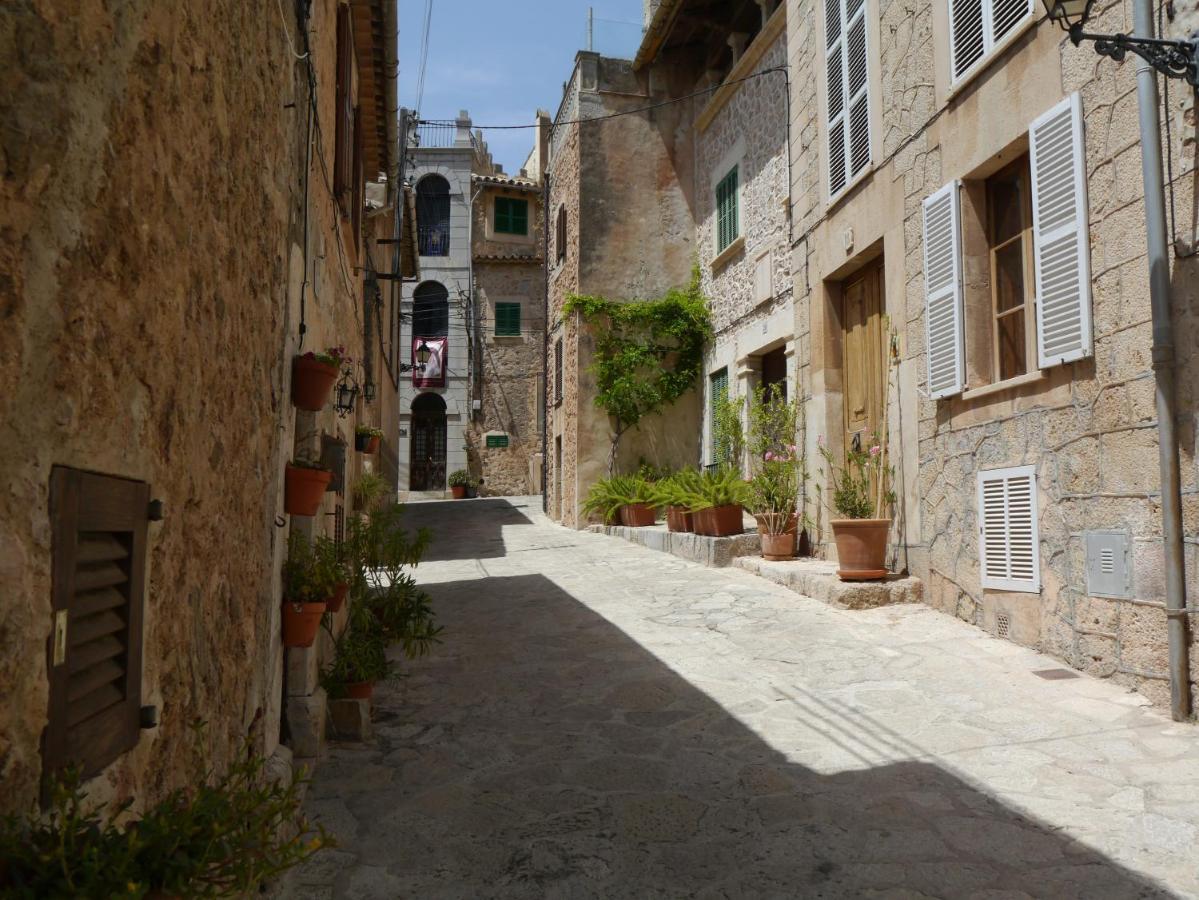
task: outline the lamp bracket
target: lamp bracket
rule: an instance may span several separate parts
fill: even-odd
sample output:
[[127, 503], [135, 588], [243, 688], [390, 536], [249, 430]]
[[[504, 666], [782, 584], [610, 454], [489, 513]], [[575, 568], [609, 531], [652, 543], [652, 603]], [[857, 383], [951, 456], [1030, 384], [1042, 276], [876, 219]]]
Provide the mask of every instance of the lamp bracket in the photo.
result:
[[1154, 69], [1168, 77], [1181, 78], [1193, 87], [1199, 87], [1199, 31], [1192, 35], [1192, 39], [1187, 41], [1169, 40], [1132, 36], [1121, 33], [1109, 36], [1083, 32], [1081, 22], [1070, 26], [1069, 35], [1072, 42], [1076, 47], [1084, 40], [1094, 41], [1096, 53], [1122, 62], [1129, 51], [1146, 60]]

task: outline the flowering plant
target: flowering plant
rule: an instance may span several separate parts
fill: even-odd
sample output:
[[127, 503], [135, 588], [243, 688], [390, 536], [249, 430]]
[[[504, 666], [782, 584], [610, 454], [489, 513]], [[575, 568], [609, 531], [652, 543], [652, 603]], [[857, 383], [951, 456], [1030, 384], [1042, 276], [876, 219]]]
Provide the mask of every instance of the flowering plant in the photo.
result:
[[792, 530], [792, 520], [796, 517], [804, 471], [803, 463], [793, 445], [788, 452], [768, 451], [754, 476], [749, 483], [749, 508], [769, 535], [789, 534]]
[[355, 433], [358, 435], [366, 437], [382, 437], [384, 433], [382, 429], [372, 426], [363, 424], [356, 426]]
[[820, 453], [830, 468], [831, 507], [844, 518], [853, 519], [885, 518], [883, 514], [895, 500], [895, 494], [889, 485], [892, 469], [886, 464], [886, 450], [876, 434], [871, 444], [864, 450], [860, 446], [848, 448], [843, 465], [837, 465], [822, 436], [818, 442]]
[[310, 351], [302, 355], [306, 358], [312, 359], [339, 370], [344, 366], [352, 363], [352, 358], [348, 356], [344, 344], [334, 347], [330, 347], [320, 352]]

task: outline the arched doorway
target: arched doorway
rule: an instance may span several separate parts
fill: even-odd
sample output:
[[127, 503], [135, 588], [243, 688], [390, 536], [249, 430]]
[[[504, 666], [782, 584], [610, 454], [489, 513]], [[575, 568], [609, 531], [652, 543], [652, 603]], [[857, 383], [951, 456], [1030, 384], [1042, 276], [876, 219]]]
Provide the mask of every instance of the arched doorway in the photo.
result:
[[446, 402], [438, 394], [426, 393], [417, 397], [412, 404], [412, 438], [410, 442], [410, 491], [441, 491], [446, 489]]

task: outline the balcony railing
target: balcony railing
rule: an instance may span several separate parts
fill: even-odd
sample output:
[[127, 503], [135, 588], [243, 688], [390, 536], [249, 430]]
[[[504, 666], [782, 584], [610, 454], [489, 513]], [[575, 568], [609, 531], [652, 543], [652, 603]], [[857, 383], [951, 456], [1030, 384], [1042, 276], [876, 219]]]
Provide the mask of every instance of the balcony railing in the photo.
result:
[[419, 256], [447, 256], [449, 252], [450, 240], [450, 231], [448, 225], [437, 225], [433, 226], [418, 226], [418, 236]]

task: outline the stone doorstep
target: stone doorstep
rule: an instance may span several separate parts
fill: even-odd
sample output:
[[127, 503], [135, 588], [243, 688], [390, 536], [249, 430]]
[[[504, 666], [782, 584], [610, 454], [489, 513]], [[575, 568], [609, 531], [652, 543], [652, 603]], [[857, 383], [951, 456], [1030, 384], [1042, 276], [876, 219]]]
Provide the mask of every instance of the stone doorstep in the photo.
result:
[[726, 537], [713, 537], [697, 535], [693, 533], [670, 532], [663, 523], [653, 526], [637, 527], [593, 525], [586, 530], [615, 537], [710, 567], [730, 567], [738, 557], [755, 556], [761, 553], [759, 535], [754, 531]]
[[842, 609], [864, 609], [890, 605], [923, 602], [923, 585], [920, 579], [910, 576], [893, 575], [879, 581], [843, 582], [837, 574], [837, 563], [833, 561], [805, 558], [781, 562], [769, 561], [757, 556], [742, 556], [735, 561], [735, 566], [783, 586], [797, 593]]

